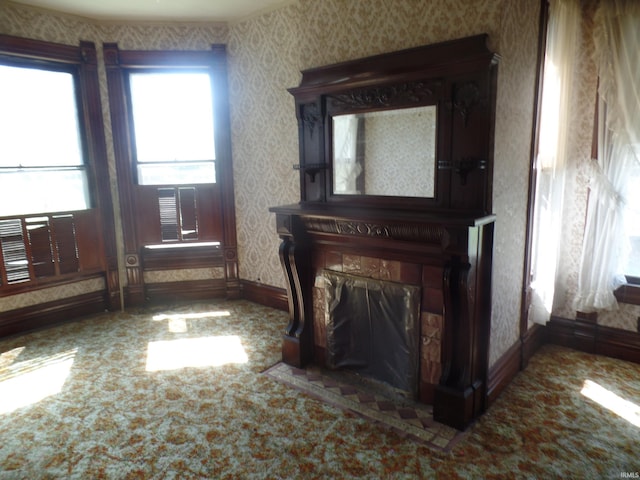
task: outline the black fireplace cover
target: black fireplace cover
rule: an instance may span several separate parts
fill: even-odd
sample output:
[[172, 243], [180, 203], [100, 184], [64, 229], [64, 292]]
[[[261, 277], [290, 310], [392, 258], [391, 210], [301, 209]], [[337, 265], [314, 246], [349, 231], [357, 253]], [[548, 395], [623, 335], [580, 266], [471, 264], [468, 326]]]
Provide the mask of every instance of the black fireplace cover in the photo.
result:
[[325, 282], [327, 348], [326, 355], [327, 367], [337, 369], [346, 368], [383, 382], [413, 395], [417, 395], [419, 355], [419, 329], [420, 287], [340, 273], [326, 270], [323, 274]]

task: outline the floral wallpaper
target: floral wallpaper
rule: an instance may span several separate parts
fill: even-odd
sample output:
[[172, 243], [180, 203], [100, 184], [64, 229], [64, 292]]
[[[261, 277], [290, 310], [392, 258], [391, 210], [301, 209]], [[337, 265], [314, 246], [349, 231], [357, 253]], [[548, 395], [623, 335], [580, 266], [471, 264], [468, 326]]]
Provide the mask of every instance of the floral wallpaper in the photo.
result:
[[0, 312], [7, 312], [11, 310], [32, 306], [65, 298], [68, 298], [83, 294], [101, 291], [106, 288], [105, 282], [103, 278], [94, 278], [69, 284], [36, 290], [28, 293], [22, 293], [13, 295], [9, 297], [3, 297], [0, 303]]
[[539, 1], [535, 0], [443, 0], [427, 1], [405, 0], [302, 0], [294, 4], [254, 19], [232, 25], [230, 34], [232, 123], [241, 277], [280, 287], [285, 287], [277, 254], [279, 241], [276, 237], [274, 216], [268, 213], [268, 206], [297, 202], [299, 198], [299, 177], [291, 166], [298, 163], [297, 130], [293, 99], [285, 89], [299, 85], [299, 70], [376, 54], [483, 33], [489, 33], [490, 47], [503, 56], [499, 67], [495, 156], [494, 208], [498, 217], [495, 241], [491, 363], [519, 339], [520, 304], [526, 215], [529, 155], [535, 74]]
[[[102, 64], [102, 42], [117, 42], [122, 49], [208, 49], [213, 42], [228, 44], [232, 139], [240, 278], [273, 286], [285, 287], [278, 256], [279, 239], [276, 234], [274, 215], [268, 212], [269, 207], [299, 201], [299, 173], [292, 168], [298, 161], [298, 136], [293, 97], [286, 90], [299, 84], [301, 69], [487, 32], [491, 48], [500, 54], [495, 142], [493, 204], [497, 216], [494, 249], [491, 364], [518, 340], [525, 239], [529, 155], [534, 98], [539, 0], [298, 0], [275, 10], [231, 24], [123, 23], [99, 22], [23, 6], [0, 0], [0, 33], [70, 44], [83, 40], [94, 41], [98, 49], [102, 102], [111, 181], [117, 217], [119, 211], [116, 176], [105, 73]], [[593, 84], [580, 81], [574, 90], [579, 108], [572, 128], [576, 146], [565, 208], [569, 211], [561, 260], [562, 293], [553, 313], [570, 318], [575, 316], [570, 307], [575, 288], [586, 197], [587, 175], [584, 157], [589, 154], [591, 125], [587, 118], [593, 110]], [[44, 290], [31, 301], [37, 303], [47, 296], [64, 295], [65, 288], [83, 293], [101, 287], [90, 282]], [[600, 323], [630, 329], [636, 310], [623, 308], [624, 315], [602, 315]], [[576, 64], [580, 79], [594, 68], [590, 57], [589, 38], [585, 33], [581, 57]], [[163, 272], [159, 280], [202, 278], [204, 271]], [[3, 310], [23, 306], [24, 297], [3, 297]], [[122, 234], [118, 223], [119, 250], [122, 258]]]
[[[209, 49], [212, 43], [227, 43], [228, 26], [224, 24], [171, 24], [155, 23], [135, 24], [104, 22], [97, 22], [79, 17], [51, 12], [0, 0], [0, 33], [72, 45], [77, 45], [81, 40], [94, 42], [97, 50], [101, 97], [112, 194], [116, 219], [116, 229], [120, 267], [120, 284], [126, 284], [126, 279], [123, 258], [124, 251], [120, 218], [114, 150], [113, 145], [105, 69], [102, 60], [102, 42], [117, 42], [122, 49], [145, 49], [149, 50], [170, 49]], [[79, 282], [74, 284], [35, 291], [28, 305], [41, 303], [58, 298], [96, 291], [105, 288], [102, 284], [98, 286], [93, 282]], [[23, 297], [33, 294], [22, 294], [3, 298], [1, 308], [5, 311], [26, 306]], [[185, 280], [195, 280], [201, 277], [201, 273], [188, 270], [184, 272], [165, 272], [165, 281]]]

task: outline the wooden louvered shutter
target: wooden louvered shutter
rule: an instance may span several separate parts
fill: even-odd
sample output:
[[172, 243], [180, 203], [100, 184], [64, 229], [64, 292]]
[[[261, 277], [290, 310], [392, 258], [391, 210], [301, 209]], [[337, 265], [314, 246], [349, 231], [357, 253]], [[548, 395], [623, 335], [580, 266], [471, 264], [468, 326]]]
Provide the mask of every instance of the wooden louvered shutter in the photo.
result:
[[176, 192], [176, 188], [158, 188], [158, 199], [160, 216], [161, 232], [162, 241], [176, 241], [179, 239], [178, 230], [178, 218]]
[[48, 217], [25, 218], [25, 221], [29, 240], [31, 261], [35, 277], [42, 277], [55, 275], [55, 267], [54, 258], [51, 246], [51, 235], [49, 221]]
[[78, 247], [76, 242], [75, 227], [74, 219], [73, 215], [52, 216], [52, 221], [54, 229], [55, 239], [54, 243], [57, 254], [57, 262], [59, 266], [59, 274], [71, 273], [79, 271]]
[[182, 240], [198, 240], [198, 229], [196, 203], [196, 191], [194, 187], [179, 187], [180, 209], [180, 232]]
[[31, 280], [30, 279], [29, 263], [25, 243], [25, 235], [21, 219], [8, 219], [6, 220], [0, 220], [0, 242], [5, 275], [2, 280], [8, 284], [13, 284]]

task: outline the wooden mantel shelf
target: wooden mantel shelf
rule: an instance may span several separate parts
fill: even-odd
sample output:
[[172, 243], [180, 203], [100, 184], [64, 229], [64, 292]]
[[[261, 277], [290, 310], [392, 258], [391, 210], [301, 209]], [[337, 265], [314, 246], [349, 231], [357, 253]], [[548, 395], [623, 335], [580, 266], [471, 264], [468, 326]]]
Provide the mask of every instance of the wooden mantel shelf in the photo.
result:
[[[311, 362], [323, 364], [314, 344], [314, 307], [313, 292], [315, 277], [322, 273], [317, 260], [325, 251], [335, 255], [361, 255], [413, 265], [420, 271], [436, 272], [436, 283], [441, 285], [442, 301], [434, 311], [431, 299], [423, 300], [422, 312], [432, 308], [432, 313], [443, 315], [442, 356], [443, 373], [433, 399], [435, 419], [463, 430], [485, 409], [486, 383], [488, 364], [488, 342], [490, 331], [490, 278], [494, 215], [476, 217], [460, 215], [406, 214], [400, 211], [333, 208], [329, 206], [289, 205], [270, 209], [276, 216], [277, 231], [281, 239], [280, 258], [287, 279], [290, 319], [283, 338], [283, 362], [302, 368]], [[425, 280], [417, 279], [425, 294], [430, 291], [424, 284]], [[429, 386], [420, 385], [418, 390], [423, 391]]]
[[[484, 412], [487, 404], [487, 380], [491, 311], [491, 281], [494, 221], [492, 198], [494, 135], [498, 56], [489, 49], [486, 34], [305, 70], [300, 85], [289, 90], [295, 99], [300, 155], [300, 203], [269, 208], [276, 214], [276, 230], [282, 241], [279, 252], [288, 291], [290, 319], [284, 335], [282, 351], [283, 362], [300, 367], [311, 362], [324, 366], [327, 352], [326, 291], [321, 279], [335, 271], [366, 278], [386, 280], [420, 288], [420, 331], [410, 335], [419, 335], [420, 363], [417, 389], [411, 389], [420, 401], [433, 404], [435, 420], [463, 430]], [[435, 112], [435, 123], [427, 125], [414, 121], [418, 129], [409, 128], [405, 123], [359, 125], [354, 135], [356, 144], [349, 189], [335, 188], [338, 169], [334, 163], [334, 118], [348, 114], [359, 120], [369, 113], [400, 112], [405, 109], [420, 110], [425, 107]], [[381, 192], [367, 181], [375, 174], [398, 181], [403, 187]], [[394, 150], [371, 151], [378, 143], [417, 145], [404, 157]], [[424, 180], [433, 187], [417, 193], [409, 187]], [[433, 129], [434, 155], [430, 154], [432, 147], [414, 140], [430, 139]], [[426, 159], [426, 163], [409, 166], [407, 158]]]

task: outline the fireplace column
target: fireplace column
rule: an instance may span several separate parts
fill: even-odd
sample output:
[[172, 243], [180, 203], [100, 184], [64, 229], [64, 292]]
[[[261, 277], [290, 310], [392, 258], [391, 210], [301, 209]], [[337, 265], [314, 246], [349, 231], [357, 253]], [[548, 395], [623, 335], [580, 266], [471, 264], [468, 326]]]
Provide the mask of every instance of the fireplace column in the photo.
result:
[[313, 354], [313, 311], [312, 313], [310, 250], [305, 242], [306, 236], [304, 230], [301, 226], [299, 217], [287, 215], [277, 215], [277, 231], [282, 241], [279, 250], [280, 261], [285, 275], [289, 309], [289, 321], [284, 333], [282, 351], [283, 362], [299, 368], [303, 367], [312, 360]]

